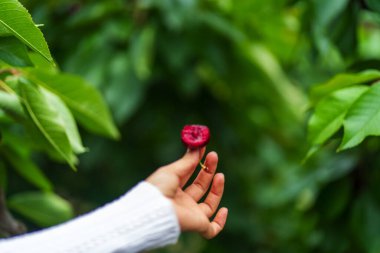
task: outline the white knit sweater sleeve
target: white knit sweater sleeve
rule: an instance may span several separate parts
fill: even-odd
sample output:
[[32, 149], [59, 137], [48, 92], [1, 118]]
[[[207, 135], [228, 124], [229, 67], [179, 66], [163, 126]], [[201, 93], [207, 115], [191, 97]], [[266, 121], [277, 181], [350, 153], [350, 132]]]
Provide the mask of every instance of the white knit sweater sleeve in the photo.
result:
[[177, 218], [172, 203], [165, 197], [161, 193], [156, 187], [146, 182], [142, 182], [118, 199], [94, 211], [62, 224], [47, 229], [32, 233], [7, 239], [0, 239], [0, 253], [19, 253], [23, 252], [32, 253], [131, 253], [175, 243], [179, 236], [180, 230]]

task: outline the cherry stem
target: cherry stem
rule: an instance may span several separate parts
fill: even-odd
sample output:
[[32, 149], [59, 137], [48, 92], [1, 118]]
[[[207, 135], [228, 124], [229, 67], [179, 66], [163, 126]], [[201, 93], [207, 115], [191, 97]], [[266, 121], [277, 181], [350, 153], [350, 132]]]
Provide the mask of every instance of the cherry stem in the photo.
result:
[[203, 163], [200, 161], [199, 163], [202, 169], [203, 169], [207, 171], [207, 166]]

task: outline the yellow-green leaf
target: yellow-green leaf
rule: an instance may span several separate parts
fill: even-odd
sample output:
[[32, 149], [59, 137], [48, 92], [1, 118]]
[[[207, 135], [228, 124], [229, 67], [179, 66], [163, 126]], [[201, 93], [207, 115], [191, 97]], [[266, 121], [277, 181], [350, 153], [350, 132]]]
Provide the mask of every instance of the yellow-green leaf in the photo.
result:
[[31, 70], [30, 72], [26, 73], [33, 81], [44, 87], [61, 98], [70, 109], [74, 116], [82, 126], [92, 132], [113, 138], [119, 138], [119, 133], [114, 123], [108, 108], [100, 93], [92, 86], [78, 76], [66, 74], [56, 74], [40, 70]]
[[42, 190], [47, 191], [52, 191], [52, 185], [45, 175], [36, 164], [34, 164], [30, 157], [13, 151], [9, 148], [8, 150], [4, 150], [3, 152], [8, 161], [17, 172], [25, 179]]
[[86, 148], [83, 146], [82, 141], [75, 121], [70, 111], [59, 97], [42, 87], [40, 87], [41, 92], [43, 93], [49, 103], [56, 111], [57, 119], [63, 126], [65, 130], [70, 143], [75, 154], [79, 154], [85, 152]]
[[73, 217], [73, 209], [69, 202], [57, 195], [51, 192], [26, 192], [13, 195], [9, 198], [8, 205], [11, 210], [15, 211], [28, 218], [37, 224], [46, 227], [58, 224], [68, 220]]
[[71, 145], [65, 131], [64, 126], [60, 121], [55, 110], [51, 106], [45, 97], [41, 92], [38, 87], [24, 79], [20, 78], [19, 80], [20, 84], [21, 96], [23, 100], [23, 104], [27, 113], [30, 117], [32, 121], [37, 128], [55, 151], [75, 170], [76, 157], [73, 152]]
[[368, 82], [375, 81], [380, 79], [380, 71], [374, 70], [368, 70], [357, 73], [347, 73], [339, 74], [335, 76], [331, 79], [325, 83], [316, 86], [312, 89], [311, 94], [311, 99], [315, 102], [327, 95], [337, 90], [354, 85], [363, 84]]
[[380, 136], [380, 81], [374, 85], [357, 100], [350, 108], [344, 121], [344, 134], [342, 142], [339, 148], [339, 150], [347, 149], [355, 146], [362, 142], [367, 136]]
[[370, 88], [363, 86], [355, 86], [339, 90], [326, 97], [319, 102], [316, 106], [315, 111], [309, 121], [308, 128], [308, 132], [310, 143], [314, 145], [318, 145], [322, 144], [336, 132], [343, 124], [344, 118], [351, 105], [366, 91]]
[[33, 65], [28, 55], [27, 49], [24, 44], [20, 42], [20, 41], [13, 37], [0, 37], [0, 60], [4, 61], [4, 62], [13, 66], [22, 67], [31, 66]]

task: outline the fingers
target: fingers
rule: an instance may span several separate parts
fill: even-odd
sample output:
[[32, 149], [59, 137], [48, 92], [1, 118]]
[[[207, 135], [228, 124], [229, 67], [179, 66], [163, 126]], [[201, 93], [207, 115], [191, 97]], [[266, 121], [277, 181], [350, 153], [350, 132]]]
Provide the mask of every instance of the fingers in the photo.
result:
[[204, 147], [200, 149], [200, 153], [199, 160], [200, 162], [203, 157], [205, 153], [206, 149], [206, 147]]
[[211, 217], [215, 212], [217, 209], [222, 197], [224, 189], [224, 183], [225, 181], [224, 174], [220, 173], [217, 173], [214, 177], [210, 192], [208, 194], [204, 202], [199, 204], [199, 206], [203, 212], [204, 212], [207, 217]]
[[[187, 170], [187, 174], [185, 171], [185, 175], [182, 177], [181, 186], [182, 188], [190, 178], [199, 164], [199, 163], [202, 159], [205, 153], [206, 149], [206, 147], [204, 147], [202, 148], [197, 150], [198, 154], [198, 159], [195, 161], [194, 162], [192, 170]], [[185, 157], [190, 152], [194, 152], [190, 150], [187, 150], [187, 154], [186, 152]]]
[[226, 208], [221, 208], [217, 213], [214, 219], [209, 225], [206, 231], [202, 233], [202, 236], [206, 238], [206, 239], [210, 239], [213, 238], [220, 233], [223, 229], [225, 225], [227, 219], [228, 213], [228, 209]]
[[206, 157], [205, 165], [207, 166], [207, 170], [201, 170], [198, 175], [194, 181], [190, 186], [186, 188], [185, 192], [191, 196], [196, 202], [198, 202], [208, 190], [214, 176], [217, 166], [218, 161], [218, 157], [216, 152], [210, 152]]
[[188, 149], [184, 156], [178, 160], [164, 167], [167, 169], [174, 172], [180, 179], [180, 185], [181, 187], [186, 183], [193, 173], [197, 166], [199, 162], [202, 158], [205, 151], [205, 149], [206, 148], [198, 149], [192, 150]]

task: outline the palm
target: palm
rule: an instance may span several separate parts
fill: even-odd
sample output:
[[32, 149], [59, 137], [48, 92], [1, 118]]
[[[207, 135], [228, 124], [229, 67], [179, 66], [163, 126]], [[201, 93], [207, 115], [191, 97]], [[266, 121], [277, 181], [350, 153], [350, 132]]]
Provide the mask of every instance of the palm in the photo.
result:
[[199, 205], [190, 195], [186, 193], [181, 189], [179, 189], [175, 197], [174, 197], [173, 201], [177, 214], [182, 215], [178, 219], [183, 221], [181, 225], [183, 230], [190, 231], [194, 230], [197, 228], [201, 228], [201, 230], [206, 229], [209, 223], [208, 218], [199, 206]]

